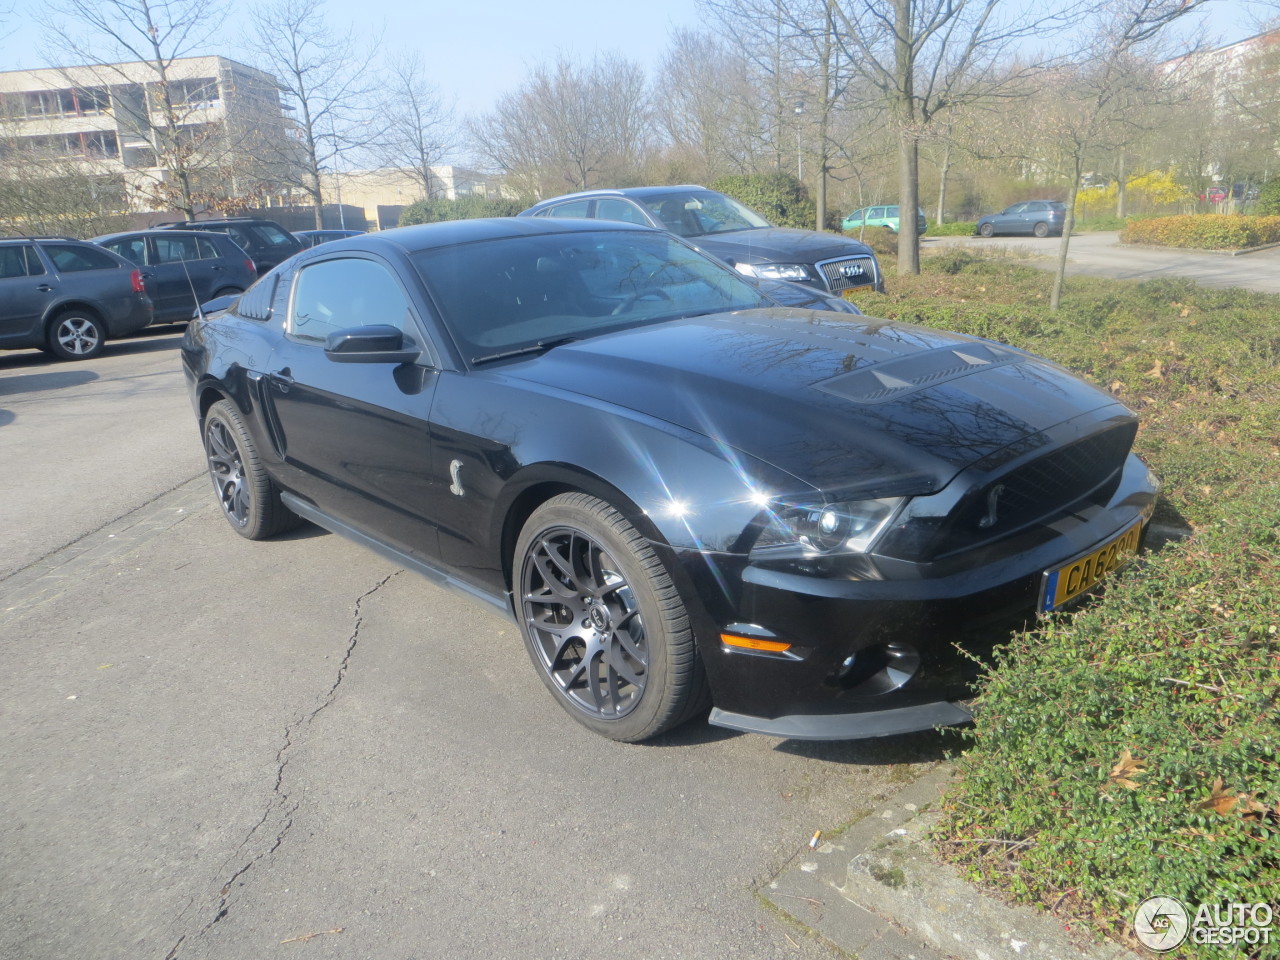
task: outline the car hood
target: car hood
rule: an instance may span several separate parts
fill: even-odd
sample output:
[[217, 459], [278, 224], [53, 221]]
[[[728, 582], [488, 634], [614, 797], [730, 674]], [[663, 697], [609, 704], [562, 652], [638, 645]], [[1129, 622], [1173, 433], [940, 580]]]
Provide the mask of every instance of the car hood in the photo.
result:
[[811, 264], [826, 260], [854, 256], [872, 256], [871, 248], [862, 243], [837, 235], [797, 229], [771, 227], [719, 233], [690, 238], [690, 242], [719, 258], [727, 261], [753, 263], [763, 262], [802, 263]]
[[884, 321], [781, 308], [769, 308], [655, 324], [558, 347], [539, 357], [506, 366], [501, 373], [622, 407], [704, 435], [722, 447], [746, 453], [827, 492], [860, 497], [928, 494], [944, 487], [960, 470], [1003, 451], [1021, 455], [1043, 442], [1042, 431], [1105, 406], [1126, 412], [1114, 399], [1056, 366], [1014, 349], [955, 334]]

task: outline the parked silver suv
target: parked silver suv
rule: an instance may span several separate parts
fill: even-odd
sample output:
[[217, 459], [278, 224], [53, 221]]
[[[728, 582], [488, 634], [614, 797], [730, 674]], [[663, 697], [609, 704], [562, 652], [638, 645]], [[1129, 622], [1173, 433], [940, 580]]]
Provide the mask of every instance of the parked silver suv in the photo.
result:
[[135, 332], [153, 321], [153, 304], [146, 292], [141, 272], [135, 265], [96, 245], [66, 237], [0, 238], [0, 349], [40, 348], [63, 360], [84, 360], [100, 354], [106, 340]]

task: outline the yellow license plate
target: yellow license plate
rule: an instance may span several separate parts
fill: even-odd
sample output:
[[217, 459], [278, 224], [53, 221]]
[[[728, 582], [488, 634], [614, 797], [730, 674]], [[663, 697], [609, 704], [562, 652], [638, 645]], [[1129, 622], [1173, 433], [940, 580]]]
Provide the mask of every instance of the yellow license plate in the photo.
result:
[[1139, 521], [1102, 546], [1063, 565], [1045, 573], [1041, 596], [1040, 611], [1045, 612], [1056, 610], [1095, 587], [1106, 575], [1122, 566], [1137, 553], [1142, 533], [1142, 522]]

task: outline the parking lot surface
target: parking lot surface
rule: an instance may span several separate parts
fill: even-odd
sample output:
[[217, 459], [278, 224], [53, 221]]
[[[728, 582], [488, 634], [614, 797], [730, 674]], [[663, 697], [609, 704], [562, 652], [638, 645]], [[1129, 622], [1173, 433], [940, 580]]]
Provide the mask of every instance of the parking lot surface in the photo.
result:
[[[1101, 276], [1116, 279], [1148, 280], [1163, 277], [1188, 279], [1202, 285], [1216, 287], [1239, 287], [1260, 292], [1280, 293], [1280, 246], [1236, 256], [1170, 248], [1136, 247], [1119, 243], [1117, 232], [1091, 232], [1073, 235], [1069, 244], [1067, 274]], [[1046, 270], [1056, 269], [1060, 241], [1058, 237], [1040, 238], [1020, 236], [1016, 237], [926, 237], [922, 249], [926, 254], [957, 247], [980, 253], [994, 250], [1013, 259], [1025, 258], [1028, 264]]]
[[6, 466], [0, 617], [9, 680], [0, 699], [0, 780], [0, 957], [25, 959], [112, 958], [378, 957], [826, 958], [838, 954], [764, 905], [755, 890], [802, 849], [815, 829], [831, 832], [933, 765], [948, 743], [937, 733], [862, 743], [796, 744], [718, 730], [699, 720], [647, 746], [613, 744], [580, 728], [554, 704], [534, 673], [514, 625], [314, 526], [265, 544], [244, 542], [227, 527], [212, 498], [171, 330], [113, 344], [96, 362], [57, 365], [34, 353], [0, 354], [0, 458]]

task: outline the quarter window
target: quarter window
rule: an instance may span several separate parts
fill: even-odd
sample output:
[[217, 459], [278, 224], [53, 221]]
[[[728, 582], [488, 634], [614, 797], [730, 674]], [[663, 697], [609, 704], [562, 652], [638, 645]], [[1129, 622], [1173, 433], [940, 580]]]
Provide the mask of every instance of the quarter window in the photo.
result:
[[105, 252], [89, 246], [78, 246], [55, 244], [46, 244], [43, 248], [60, 272], [74, 272], [101, 269], [115, 269], [120, 265]]
[[295, 282], [288, 326], [289, 333], [301, 339], [322, 342], [333, 332], [352, 327], [385, 323], [405, 330], [410, 306], [400, 285], [384, 266], [369, 260], [350, 258], [324, 261], [302, 269]]

